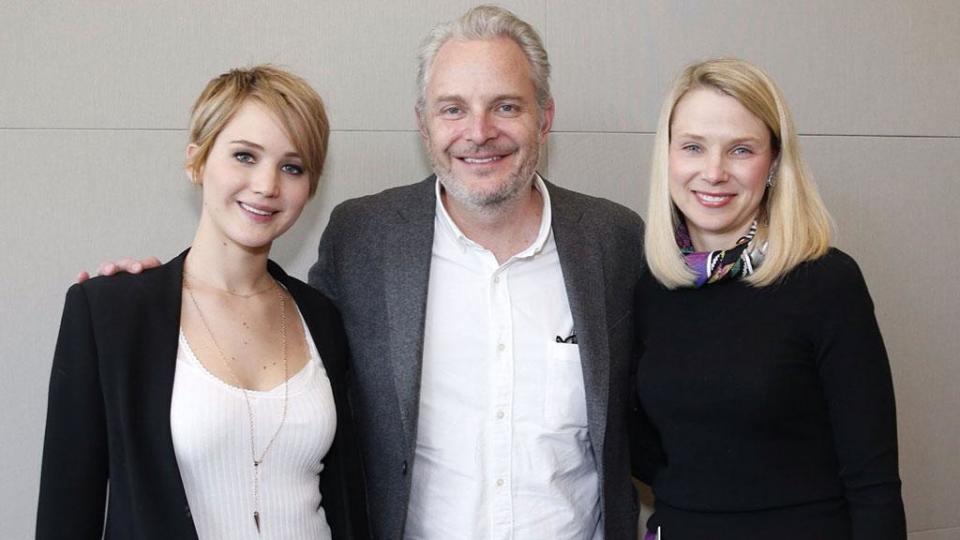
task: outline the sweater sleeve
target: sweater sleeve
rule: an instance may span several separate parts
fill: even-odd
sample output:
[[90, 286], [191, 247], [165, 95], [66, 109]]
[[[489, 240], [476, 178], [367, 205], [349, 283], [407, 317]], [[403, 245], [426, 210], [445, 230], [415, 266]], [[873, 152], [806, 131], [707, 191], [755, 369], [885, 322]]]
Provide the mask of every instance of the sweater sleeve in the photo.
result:
[[102, 537], [108, 474], [108, 453], [103, 398], [100, 386], [97, 354], [88, 300], [81, 285], [73, 285], [67, 294], [54, 357], [49, 389], [47, 417], [41, 472], [36, 534], [37, 539], [59, 539], [63, 538], [98, 539]]
[[852, 538], [856, 540], [901, 540], [906, 538], [904, 511], [900, 491], [895, 403], [889, 362], [863, 276], [854, 261], [843, 253], [835, 252], [829, 258], [837, 264], [826, 264], [820, 285], [825, 288], [822, 339], [818, 353], [819, 372], [827, 404], [852, 525]]

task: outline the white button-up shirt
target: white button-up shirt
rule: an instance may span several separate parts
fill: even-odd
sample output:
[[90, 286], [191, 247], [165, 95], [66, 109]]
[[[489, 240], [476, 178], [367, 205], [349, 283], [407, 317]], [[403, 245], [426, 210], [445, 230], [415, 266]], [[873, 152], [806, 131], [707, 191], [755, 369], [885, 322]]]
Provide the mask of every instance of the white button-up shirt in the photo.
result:
[[602, 539], [597, 468], [588, 435], [585, 393], [578, 344], [560, 342], [575, 333], [551, 223], [550, 196], [539, 176], [534, 183], [544, 202], [538, 238], [527, 248], [500, 265], [493, 253], [468, 239], [453, 222], [443, 206], [438, 182], [435, 227], [427, 304], [417, 440], [406, 530], [409, 539]]

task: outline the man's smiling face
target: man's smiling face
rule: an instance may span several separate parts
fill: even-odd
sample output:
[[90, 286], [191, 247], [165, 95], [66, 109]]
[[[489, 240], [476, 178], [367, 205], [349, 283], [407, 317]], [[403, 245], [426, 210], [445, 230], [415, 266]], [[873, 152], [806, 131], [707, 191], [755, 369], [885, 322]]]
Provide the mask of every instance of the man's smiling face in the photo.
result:
[[516, 196], [530, 186], [539, 160], [540, 146], [544, 142], [553, 117], [552, 101], [543, 112], [539, 109], [529, 63], [519, 46], [507, 37], [488, 40], [461, 41], [450, 40], [440, 48], [432, 64], [426, 91], [426, 102], [419, 116], [420, 129], [428, 148], [433, 168], [448, 196], [461, 205], [481, 209], [496, 206]]

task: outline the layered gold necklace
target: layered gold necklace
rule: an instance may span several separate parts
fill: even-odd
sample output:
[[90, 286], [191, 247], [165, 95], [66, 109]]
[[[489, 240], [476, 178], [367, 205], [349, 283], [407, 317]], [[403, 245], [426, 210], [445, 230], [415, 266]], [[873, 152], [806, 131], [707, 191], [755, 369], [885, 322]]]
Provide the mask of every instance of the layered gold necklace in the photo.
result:
[[[281, 317], [281, 337], [283, 362], [284, 394], [281, 420], [262, 452], [258, 455], [255, 448], [256, 430], [255, 414], [252, 407], [247, 388], [243, 385], [217, 341], [199, 305], [188, 280], [184, 280], [184, 286], [187, 291], [203, 325], [221, 360], [233, 380], [234, 385], [242, 392], [246, 405], [248, 416], [250, 436], [250, 452], [254, 475], [253, 496], [253, 520], [259, 536], [261, 532], [260, 496], [259, 482], [261, 466], [286, 422], [288, 406], [288, 363], [286, 321], [286, 300], [283, 290], [274, 279], [270, 287], [248, 294], [241, 294], [228, 290], [222, 291], [238, 297], [248, 298], [267, 291], [272, 288], [276, 289], [280, 305]], [[203, 282], [186, 272], [187, 277]]]

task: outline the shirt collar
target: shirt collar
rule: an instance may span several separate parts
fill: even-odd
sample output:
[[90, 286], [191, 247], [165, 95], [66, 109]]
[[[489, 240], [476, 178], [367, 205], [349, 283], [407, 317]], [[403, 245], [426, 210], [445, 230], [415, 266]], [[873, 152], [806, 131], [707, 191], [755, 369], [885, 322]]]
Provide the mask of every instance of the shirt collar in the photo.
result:
[[[546, 244], [551, 231], [552, 221], [552, 207], [549, 192], [545, 183], [540, 175], [536, 172], [533, 184], [534, 188], [541, 194], [542, 204], [541, 220], [538, 235], [531, 245], [512, 258], [517, 258], [533, 256], [540, 252]], [[436, 217], [454, 236], [461, 245], [465, 248], [471, 247], [481, 249], [486, 249], [467, 237], [459, 228], [449, 215], [443, 203], [441, 193], [442, 188], [439, 178], [435, 182], [436, 206]]]

